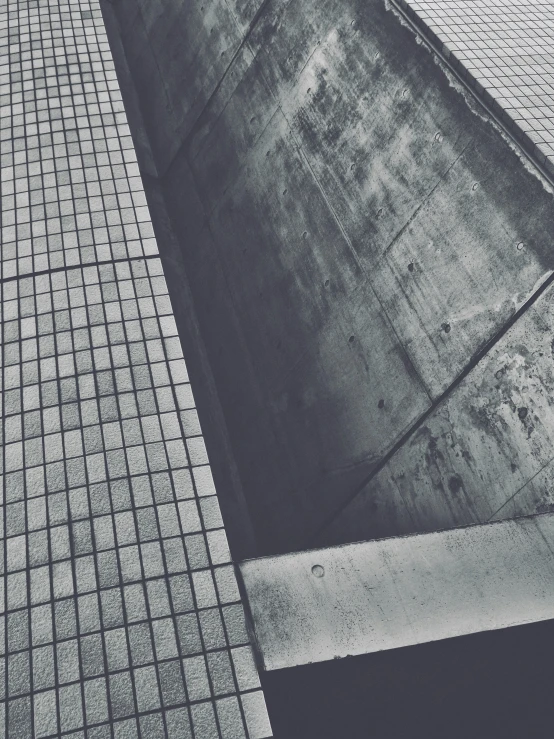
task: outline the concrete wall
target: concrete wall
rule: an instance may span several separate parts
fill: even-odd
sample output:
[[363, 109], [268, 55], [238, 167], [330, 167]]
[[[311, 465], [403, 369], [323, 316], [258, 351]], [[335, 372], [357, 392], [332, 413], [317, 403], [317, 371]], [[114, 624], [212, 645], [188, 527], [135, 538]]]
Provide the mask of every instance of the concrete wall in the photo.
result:
[[208, 446], [223, 479], [227, 462], [236, 466], [236, 500], [244, 496], [255, 535], [240, 555], [276, 553], [306, 546], [442, 528], [552, 508], [547, 488], [554, 428], [550, 399], [554, 383], [550, 330], [553, 300], [548, 292], [527, 311], [554, 266], [552, 196], [475, 105], [470, 105], [426, 49], [381, 0], [120, 0], [104, 9], [119, 22], [120, 73], [126, 66], [136, 105], [135, 140], [165, 214], [153, 220], [171, 233], [165, 268], [187, 276], [188, 299], [173, 290], [173, 304], [194, 312], [198, 330], [190, 354], [200, 345], [213, 375], [212, 389], [197, 389], [199, 410], [225, 426], [224, 437], [205, 428]]

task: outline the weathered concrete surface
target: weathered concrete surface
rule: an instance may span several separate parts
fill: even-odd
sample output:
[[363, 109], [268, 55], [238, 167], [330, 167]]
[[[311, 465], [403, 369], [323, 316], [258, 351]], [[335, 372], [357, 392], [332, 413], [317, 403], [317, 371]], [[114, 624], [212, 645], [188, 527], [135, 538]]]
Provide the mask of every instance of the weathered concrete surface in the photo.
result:
[[[436, 474], [415, 431], [430, 410], [426, 425], [445, 423], [436, 403], [474, 363], [474, 359], [552, 272], [553, 199], [488, 121], [473, 110], [426, 50], [380, 0], [274, 0], [236, 1], [120, 0], [114, 7], [130, 74], [133, 78], [167, 210], [175, 233], [221, 409], [229, 434], [232, 454], [258, 539], [250, 554], [282, 552], [307, 545], [340, 513], [331, 541], [427, 530], [442, 520], [447, 527], [485, 519], [496, 512], [513, 491], [515, 463], [522, 488], [542, 466], [554, 421], [547, 402], [530, 446], [517, 424], [503, 424], [497, 443], [482, 448], [482, 421], [464, 412], [461, 393], [453, 394], [449, 414], [458, 418], [449, 432], [471, 447], [474, 485], [451, 484], [460, 494], [455, 498], [436, 485]], [[415, 487], [408, 506], [396, 486], [381, 481], [403, 472], [408, 452]], [[373, 483], [382, 493], [356, 495], [388, 457], [399, 446]], [[499, 446], [517, 452], [518, 461], [495, 458]], [[483, 404], [496, 402], [496, 387], [483, 385]]]
[[554, 618], [554, 513], [498, 523], [420, 535], [380, 540], [251, 560], [239, 565], [261, 665], [269, 671], [403, 647]]
[[429, 530], [550, 511], [554, 503], [552, 482], [554, 474], [554, 291], [550, 287], [525, 313], [472, 371], [331, 524], [321, 532], [318, 540], [323, 543], [341, 543], [347, 537], [378, 536]]

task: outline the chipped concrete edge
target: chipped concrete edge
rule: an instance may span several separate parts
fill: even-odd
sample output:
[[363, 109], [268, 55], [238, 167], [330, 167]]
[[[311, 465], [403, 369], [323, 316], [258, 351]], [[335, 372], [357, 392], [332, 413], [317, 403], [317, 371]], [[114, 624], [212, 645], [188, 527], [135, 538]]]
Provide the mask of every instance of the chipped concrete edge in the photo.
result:
[[435, 63], [441, 70], [447, 79], [450, 86], [461, 95], [472, 112], [482, 120], [488, 123], [501, 136], [512, 152], [516, 154], [522, 165], [529, 173], [539, 180], [542, 186], [550, 195], [554, 195], [554, 179], [537, 159], [510, 131], [502, 122], [478, 92], [455, 71], [448, 59], [425, 34], [424, 29], [411, 20], [398, 0], [384, 0], [385, 9], [393, 13], [401, 25], [405, 27], [415, 35], [416, 42], [427, 50], [432, 56]]

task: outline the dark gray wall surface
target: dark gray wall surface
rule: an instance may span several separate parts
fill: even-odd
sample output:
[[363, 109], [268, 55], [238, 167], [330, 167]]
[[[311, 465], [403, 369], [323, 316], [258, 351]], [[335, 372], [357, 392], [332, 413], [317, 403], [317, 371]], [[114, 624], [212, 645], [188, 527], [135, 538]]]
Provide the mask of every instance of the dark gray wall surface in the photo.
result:
[[[185, 274], [191, 291], [180, 312], [194, 308], [204, 359], [214, 376], [211, 391], [196, 381], [199, 409], [220, 406], [227, 442], [205, 429], [212, 460], [233, 460], [257, 541], [242, 548], [241, 556], [283, 552], [304, 546], [436, 529], [551, 508], [539, 479], [551, 459], [554, 419], [549, 399], [554, 388], [548, 290], [530, 313], [525, 309], [554, 266], [552, 196], [475, 105], [470, 105], [433, 58], [381, 0], [186, 0], [120, 0], [108, 9], [117, 16], [122, 47], [139, 110], [135, 138], [147, 172], [154, 177], [175, 238], [166, 252], [166, 267]], [[173, 290], [174, 305], [182, 298]]]

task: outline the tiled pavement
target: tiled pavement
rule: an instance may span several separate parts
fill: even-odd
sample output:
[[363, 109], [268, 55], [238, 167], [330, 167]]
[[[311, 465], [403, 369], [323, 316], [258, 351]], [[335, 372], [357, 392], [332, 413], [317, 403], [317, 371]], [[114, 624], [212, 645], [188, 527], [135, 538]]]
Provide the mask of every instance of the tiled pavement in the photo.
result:
[[490, 107], [512, 133], [550, 174], [554, 176], [554, 3], [544, 0], [397, 0], [411, 19], [447, 58], [454, 68]]
[[[98, 2], [59, 0], [0, 0], [0, 304], [2, 327], [2, 484], [0, 612], [0, 735], [12, 738], [71, 736], [78, 738], [262, 739], [271, 733], [244, 625], [244, 618], [206, 455]], [[554, 8], [550, 3], [467, 0], [399, 0], [412, 19], [538, 160], [554, 173]]]
[[98, 3], [57, 0], [0, 0], [0, 88], [1, 244], [0, 305], [2, 362], [0, 566], [0, 736], [15, 738], [71, 736], [77, 738], [259, 739], [272, 735], [247, 635], [242, 608], [191, 391]]

